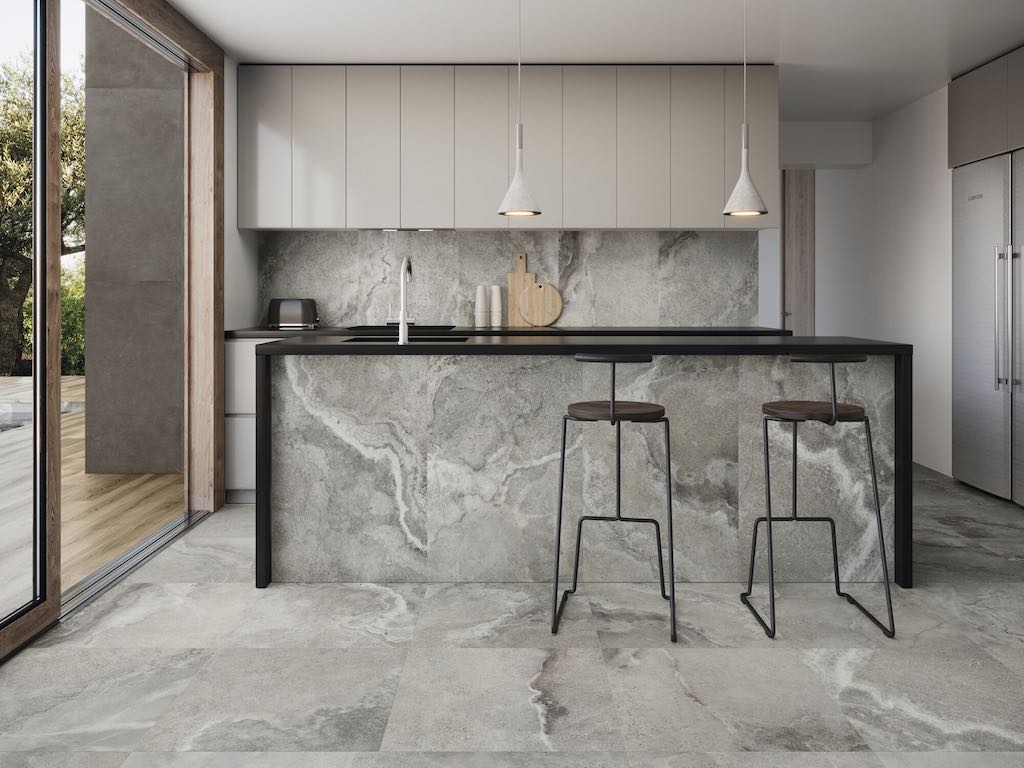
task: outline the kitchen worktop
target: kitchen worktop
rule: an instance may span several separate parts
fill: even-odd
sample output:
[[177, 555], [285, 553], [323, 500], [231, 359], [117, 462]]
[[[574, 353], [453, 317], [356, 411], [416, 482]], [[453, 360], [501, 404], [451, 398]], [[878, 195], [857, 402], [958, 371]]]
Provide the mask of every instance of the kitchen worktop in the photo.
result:
[[[636, 327], [615, 326], [599, 327], [519, 327], [479, 328], [468, 326], [458, 326], [437, 330], [440, 326], [422, 326], [410, 325], [410, 334], [417, 335], [537, 336], [661, 336], [665, 335], [760, 336], [787, 336], [793, 334], [789, 330], [764, 327], [691, 326], [677, 327], [670, 326]], [[262, 327], [229, 330], [225, 332], [225, 339], [282, 338], [325, 336], [380, 335], [388, 332], [378, 326], [364, 326], [358, 330], [348, 327], [337, 327], [325, 326], [311, 329], [277, 329]], [[397, 335], [397, 325], [391, 325], [390, 330]]]
[[341, 336], [324, 335], [292, 337], [258, 346], [256, 352], [258, 356], [293, 355], [571, 355], [581, 352], [633, 353], [644, 352], [654, 355], [779, 355], [838, 352], [855, 354], [904, 356], [912, 354], [912, 345], [847, 337], [820, 337], [663, 334], [619, 336], [605, 335], [534, 334], [530, 335], [457, 335], [452, 331], [443, 335], [435, 334], [411, 339], [409, 345], [400, 345], [393, 338], [345, 335]]

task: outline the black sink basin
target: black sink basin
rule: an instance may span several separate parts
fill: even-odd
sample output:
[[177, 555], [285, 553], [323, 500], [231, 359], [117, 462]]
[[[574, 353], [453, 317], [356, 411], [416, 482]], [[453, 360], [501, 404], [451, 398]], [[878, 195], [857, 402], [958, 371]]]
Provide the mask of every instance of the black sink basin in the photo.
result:
[[[410, 343], [458, 343], [468, 341], [468, 337], [444, 336], [439, 337], [419, 336], [413, 336], [411, 335], [409, 339]], [[376, 336], [363, 336], [361, 337], [353, 337], [346, 339], [344, 343], [397, 343], [397, 336], [382, 337]]]
[[[394, 331], [397, 335], [398, 327], [398, 323], [389, 323], [385, 325], [360, 325], [347, 327], [345, 330], [356, 331]], [[410, 334], [415, 333], [445, 331], [453, 329], [455, 325], [423, 325], [409, 324], [409, 330]]]

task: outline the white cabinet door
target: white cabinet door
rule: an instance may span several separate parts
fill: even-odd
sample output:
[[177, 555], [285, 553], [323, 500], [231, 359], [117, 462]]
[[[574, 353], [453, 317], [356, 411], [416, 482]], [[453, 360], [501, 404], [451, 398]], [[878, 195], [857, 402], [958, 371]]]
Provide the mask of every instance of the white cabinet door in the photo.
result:
[[238, 226], [242, 228], [288, 228], [292, 225], [291, 210], [292, 66], [249, 65], [238, 68]]
[[346, 75], [344, 66], [294, 66], [292, 77], [292, 227], [298, 229], [340, 229], [346, 227], [345, 212], [346, 169], [345, 165], [346, 93]]
[[454, 227], [454, 66], [402, 66], [401, 74], [401, 227], [406, 228], [441, 228], [450, 229]]
[[228, 339], [225, 343], [224, 381], [225, 385], [225, 414], [255, 414], [256, 409], [255, 382], [255, 346], [275, 339], [263, 339]]
[[616, 66], [564, 66], [563, 72], [563, 227], [570, 229], [597, 228], [614, 228], [616, 224]]
[[[779, 227], [780, 218], [780, 197], [781, 179], [779, 171], [778, 102], [777, 69], [773, 66], [748, 66], [748, 90], [749, 160], [751, 177], [768, 210], [767, 215], [758, 217], [721, 217], [721, 225], [730, 228], [755, 229]], [[724, 153], [725, 161], [723, 181], [722, 208], [735, 186], [739, 172], [743, 102], [743, 75], [741, 66], [729, 66], [725, 68]]]
[[724, 181], [722, 170], [725, 166], [724, 149], [726, 139], [724, 125], [724, 66], [673, 66], [671, 74], [671, 127], [671, 227], [675, 229], [716, 229], [721, 227], [724, 195]]
[[616, 225], [620, 228], [668, 228], [670, 224], [670, 70], [668, 66], [619, 66], [617, 70], [616, 103], [617, 127], [617, 204]]
[[455, 147], [455, 227], [461, 229], [492, 229], [508, 227], [508, 218], [499, 215], [497, 211], [509, 183], [507, 160], [510, 139], [508, 117], [508, 78], [506, 66], [456, 66], [455, 71]]
[[[519, 229], [557, 229], [563, 227], [563, 175], [562, 66], [523, 66], [522, 71], [522, 120], [524, 127], [524, 170], [529, 190], [542, 211], [541, 215], [530, 217], [510, 217], [509, 227]], [[508, 179], [513, 175], [515, 158], [514, 136], [517, 117], [517, 79], [516, 66], [509, 67], [509, 100]], [[499, 206], [504, 193], [504, 189], [495, 204]]]
[[225, 417], [225, 490], [254, 490], [256, 486], [256, 420], [254, 415], [233, 415]]
[[348, 228], [396, 228], [400, 226], [400, 68], [396, 66], [348, 66], [347, 71], [346, 157], [347, 177], [346, 200], [346, 220]]

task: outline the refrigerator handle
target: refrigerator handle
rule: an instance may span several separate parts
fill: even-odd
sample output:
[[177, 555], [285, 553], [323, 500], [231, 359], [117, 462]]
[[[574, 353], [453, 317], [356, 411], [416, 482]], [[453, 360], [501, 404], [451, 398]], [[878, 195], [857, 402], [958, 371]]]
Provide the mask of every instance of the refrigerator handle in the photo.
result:
[[1018, 325], [1020, 320], [1018, 316], [1017, 305], [1019, 291], [1016, 261], [1020, 258], [1020, 253], [1014, 251], [1013, 244], [1009, 243], [1006, 247], [1007, 270], [1009, 277], [1009, 284], [1007, 300], [1008, 358], [1008, 388], [1011, 392], [1022, 382], [1019, 374], [1020, 358], [1020, 335]]
[[994, 248], [994, 270], [993, 275], [994, 293], [993, 310], [994, 314], [993, 323], [994, 345], [994, 390], [999, 391], [1002, 381], [1002, 366], [1001, 323], [1003, 297], [1000, 288], [1000, 264], [1002, 257], [1000, 248], [997, 244]]

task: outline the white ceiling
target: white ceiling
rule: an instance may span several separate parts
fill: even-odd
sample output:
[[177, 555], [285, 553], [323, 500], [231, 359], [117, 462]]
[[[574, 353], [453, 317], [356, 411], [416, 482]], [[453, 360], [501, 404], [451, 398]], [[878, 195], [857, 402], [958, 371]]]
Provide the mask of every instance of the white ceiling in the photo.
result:
[[[944, 85], [950, 78], [1024, 42], [1024, 0], [749, 0], [749, 60], [779, 63], [782, 118], [788, 120], [861, 120], [874, 118]], [[284, 63], [498, 63], [514, 60], [514, 0], [170, 0], [241, 62]], [[646, 63], [717, 63], [738, 61], [741, 51], [741, 0], [523, 0], [523, 62]]]

